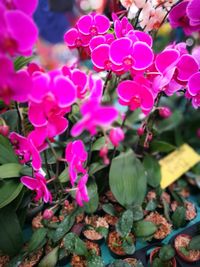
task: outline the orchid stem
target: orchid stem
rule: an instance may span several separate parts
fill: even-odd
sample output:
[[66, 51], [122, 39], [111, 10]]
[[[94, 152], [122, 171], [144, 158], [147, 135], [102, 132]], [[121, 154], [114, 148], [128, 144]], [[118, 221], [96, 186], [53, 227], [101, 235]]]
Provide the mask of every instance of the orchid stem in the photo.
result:
[[18, 130], [21, 135], [22, 133], [22, 121], [21, 114], [19, 109], [19, 105], [15, 100], [15, 107], [17, 112], [18, 118]]

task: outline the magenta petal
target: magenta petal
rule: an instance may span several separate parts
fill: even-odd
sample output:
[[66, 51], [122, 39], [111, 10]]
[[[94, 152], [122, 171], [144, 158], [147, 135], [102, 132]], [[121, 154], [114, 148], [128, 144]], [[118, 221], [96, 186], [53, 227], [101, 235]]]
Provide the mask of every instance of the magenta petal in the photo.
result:
[[55, 79], [55, 82], [54, 87], [52, 90], [52, 91], [56, 97], [58, 102], [58, 104], [62, 109], [71, 105], [75, 102], [77, 94], [76, 89], [73, 83], [66, 77], [61, 76], [57, 76]]
[[33, 15], [33, 14], [36, 9], [38, 4], [38, 0], [33, 0], [29, 1], [25, 0], [13, 0], [14, 3], [17, 8], [18, 9], [19, 9], [28, 15], [31, 15], [29, 16]]
[[186, 11], [186, 12], [190, 20], [193, 21], [193, 25], [192, 23], [191, 25], [195, 26], [200, 24], [200, 19], [199, 4], [199, 0], [192, 0], [190, 1], [189, 2], [187, 6]]
[[48, 137], [51, 138], [52, 138], [62, 133], [66, 130], [68, 126], [68, 122], [66, 118], [58, 116], [51, 116], [49, 119], [47, 126]]
[[109, 61], [109, 47], [110, 49], [109, 45], [105, 44], [101, 45], [100, 45], [93, 50], [91, 56], [92, 63], [96, 66], [94, 67], [96, 67], [100, 69], [104, 69], [107, 61]]
[[103, 34], [107, 32], [109, 30], [110, 26], [110, 22], [108, 18], [106, 16], [97, 14], [97, 15], [94, 16], [95, 27], [96, 25], [98, 32], [98, 34]]
[[87, 151], [86, 153], [84, 145], [82, 141], [83, 140], [76, 140], [75, 142], [74, 140], [73, 147], [73, 153], [74, 153], [83, 161], [85, 161], [87, 158]]
[[80, 120], [72, 127], [71, 131], [71, 135], [74, 137], [78, 136], [82, 133], [85, 128], [85, 125], [84, 120]]
[[113, 107], [102, 107], [100, 108], [96, 111], [94, 115], [94, 119], [97, 125], [101, 125], [105, 126], [109, 125], [114, 122], [113, 121], [117, 119], [118, 115], [118, 111]]
[[75, 198], [78, 205], [82, 207], [83, 206], [83, 202], [81, 194], [79, 190], [77, 190], [76, 193]]
[[29, 105], [28, 116], [31, 123], [36, 127], [43, 126], [47, 124], [47, 120], [43, 110], [43, 108], [42, 104], [37, 104], [30, 102]]
[[32, 141], [30, 139], [31, 146], [30, 148], [32, 156], [32, 165], [34, 170], [38, 170], [40, 169], [42, 165], [42, 161], [40, 155], [40, 154], [36, 148], [35, 147]]
[[78, 37], [79, 33], [78, 35], [78, 30], [75, 28], [73, 28], [69, 30], [64, 34], [64, 40], [66, 44], [70, 47], [71, 46], [76, 46], [76, 41]]
[[93, 22], [93, 17], [90, 15], [86, 15], [84, 16], [83, 16], [79, 19], [77, 23], [77, 27], [80, 32], [85, 35], [89, 35], [90, 34], [90, 30]]
[[43, 97], [48, 93], [49, 89], [48, 87], [50, 80], [48, 75], [43, 73], [39, 73], [41, 74], [35, 76], [33, 79], [33, 89], [31, 91], [30, 96], [31, 100], [32, 100], [38, 103], [42, 101]]
[[158, 71], [160, 71], [162, 73], [166, 71], [170, 66], [170, 68], [172, 67], [176, 64], [180, 54], [177, 50], [173, 49], [168, 49], [157, 55], [155, 62], [155, 65]]
[[[101, 99], [103, 92], [103, 85], [102, 80], [98, 79], [96, 81], [95, 79], [92, 87], [92, 89], [90, 86], [91, 90], [90, 99], [94, 99], [98, 101], [99, 103], [101, 100]], [[90, 79], [91, 80], [92, 80], [91, 76]]]
[[20, 181], [28, 188], [31, 190], [35, 190], [38, 186], [38, 180], [30, 177], [28, 176], [25, 176], [21, 177]]
[[84, 91], [85, 88], [87, 84], [87, 75], [83, 72], [77, 69], [73, 71], [72, 74], [71, 78], [74, 84], [77, 85], [77, 89], [79, 92], [80, 94], [83, 90]]
[[96, 47], [102, 44], [105, 44], [106, 42], [105, 37], [103, 36], [96, 36], [92, 38], [89, 44], [89, 46], [91, 50], [91, 51], [95, 49]]
[[184, 54], [186, 55], [181, 56], [181, 57], [178, 63], [177, 64], [178, 74], [177, 76], [178, 80], [185, 81], [187, 81], [191, 75], [197, 72], [198, 72], [199, 67], [198, 64], [194, 58], [190, 55]]
[[126, 80], [126, 81], [121, 82], [118, 86], [117, 91], [118, 95], [122, 101], [129, 102], [132, 98], [134, 95], [139, 94], [140, 94], [141, 88], [138, 84], [133, 81]]
[[190, 94], [190, 95], [194, 96], [198, 93], [200, 92], [200, 73], [198, 72], [194, 74], [189, 78], [188, 85], [188, 91]]
[[190, 1], [185, 1], [183, 2], [182, 2], [178, 4], [170, 10], [170, 12], [168, 18], [170, 23], [173, 28], [176, 28], [182, 25], [181, 24], [180, 22], [182, 17], [183, 19], [186, 14], [186, 8], [189, 2]]
[[32, 48], [36, 41], [38, 37], [38, 30], [32, 19], [19, 10], [17, 10], [11, 11], [13, 10], [6, 12], [6, 14], [5, 14], [8, 27], [13, 38], [17, 41], [19, 50], [22, 54], [24, 52], [22, 51], [32, 50]]
[[133, 57], [135, 61], [135, 64], [133, 66], [134, 69], [139, 70], [144, 69], [148, 67], [152, 64], [154, 56], [153, 53], [152, 49], [145, 43], [143, 42], [135, 42], [133, 46]]
[[137, 37], [139, 41], [144, 42], [149, 46], [151, 47], [153, 43], [152, 37], [147, 33], [145, 32], [135, 30], [134, 33], [136, 37]]
[[29, 94], [32, 89], [32, 82], [31, 78], [25, 70], [21, 70], [18, 72], [12, 77], [13, 89], [14, 92], [13, 97], [14, 100], [20, 102], [26, 102], [28, 99]]
[[150, 91], [150, 90], [143, 86], [142, 85], [141, 96], [142, 96], [141, 99], [141, 108], [145, 110], [148, 110], [152, 108], [154, 104], [154, 99], [153, 95]]
[[123, 59], [130, 55], [131, 53], [132, 41], [128, 38], [125, 37], [118, 39], [113, 42], [110, 46], [110, 57], [113, 63], [119, 65], [121, 65], [123, 63]]

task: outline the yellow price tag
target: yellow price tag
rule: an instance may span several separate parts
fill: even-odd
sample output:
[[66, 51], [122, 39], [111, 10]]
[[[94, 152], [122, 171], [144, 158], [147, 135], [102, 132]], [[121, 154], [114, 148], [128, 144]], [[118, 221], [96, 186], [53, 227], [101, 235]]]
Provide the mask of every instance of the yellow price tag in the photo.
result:
[[161, 184], [161, 188], [163, 189], [165, 188], [175, 181], [185, 173], [196, 164], [200, 161], [200, 155], [193, 150], [188, 144], [183, 144], [182, 146], [175, 151], [171, 153], [167, 156], [160, 160], [159, 163], [161, 166], [161, 177], [162, 175]]

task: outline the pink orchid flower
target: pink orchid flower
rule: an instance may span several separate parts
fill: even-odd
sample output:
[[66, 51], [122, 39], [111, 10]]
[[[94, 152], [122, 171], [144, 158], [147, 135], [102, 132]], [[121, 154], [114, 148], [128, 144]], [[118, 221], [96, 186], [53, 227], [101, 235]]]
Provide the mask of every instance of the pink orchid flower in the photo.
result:
[[140, 108], [144, 114], [148, 114], [151, 110], [153, 108], [154, 102], [154, 98], [152, 93], [149, 88], [148, 88], [144, 85], [142, 83], [138, 83], [134, 81], [128, 80], [122, 82], [118, 85], [117, 92], [119, 97], [119, 101], [121, 105], [129, 106], [131, 110], [136, 110], [134, 109]]
[[188, 89], [186, 93], [186, 97], [192, 99], [192, 104], [195, 109], [199, 108], [200, 106], [200, 73], [198, 72], [194, 74], [189, 78], [188, 85]]
[[104, 44], [97, 47], [92, 51], [91, 58], [93, 63], [96, 68], [103, 70], [111, 70], [115, 72], [119, 72], [121, 71], [125, 72], [129, 70], [144, 70], [152, 64], [154, 56], [152, 50], [145, 42], [141, 41], [137, 41], [133, 42], [129, 37], [123, 37], [112, 42], [111, 45]]
[[65, 155], [66, 161], [68, 162], [69, 166], [69, 171], [70, 181], [73, 187], [77, 177], [78, 173], [86, 174], [86, 171], [83, 166], [83, 165], [87, 159], [88, 154], [87, 153], [84, 146], [83, 142], [81, 140], [77, 140], [73, 142], [71, 142], [66, 146]]
[[48, 189], [46, 184], [46, 180], [44, 176], [38, 172], [35, 173], [35, 178], [29, 177], [30, 176], [25, 176], [21, 177], [21, 181], [25, 186], [31, 190], [32, 190], [36, 191], [36, 195], [34, 199], [35, 201], [39, 201], [41, 198], [43, 199], [45, 203], [52, 202], [52, 197], [51, 193]]
[[114, 24], [114, 29], [116, 37], [119, 38], [126, 36], [126, 35], [129, 31], [134, 29], [130, 22], [128, 21], [127, 17], [123, 17], [121, 20], [120, 22], [120, 20], [117, 16], [117, 15], [113, 13], [112, 16], [112, 17]]
[[0, 63], [1, 61], [0, 68], [0, 99], [2, 99], [6, 104], [10, 104], [10, 101], [13, 100], [20, 102], [26, 102], [28, 99], [29, 91], [31, 90], [32, 86], [32, 81], [28, 74], [25, 70], [20, 70], [22, 71], [15, 72], [14, 67], [12, 61], [8, 58], [6, 56], [0, 55]]
[[109, 138], [112, 143], [115, 147], [118, 147], [120, 142], [124, 140], [125, 136], [123, 130], [119, 127], [115, 128], [112, 128], [109, 134]]
[[75, 198], [77, 203], [78, 203], [79, 206], [83, 206], [83, 201], [86, 202], [90, 201], [89, 200], [89, 197], [87, 189], [86, 184], [88, 180], [88, 174], [84, 174], [86, 175], [82, 176], [78, 182], [77, 187]]
[[[6, 52], [13, 56], [19, 53], [24, 56], [31, 55], [33, 47], [38, 37], [38, 30], [32, 18], [29, 16], [34, 10], [36, 2], [33, 1], [29, 8], [26, 2], [23, 9], [23, 3], [19, 1], [5, 1], [4, 3], [0, 3], [0, 44], [0, 51], [4, 53]], [[9, 2], [11, 5], [9, 6]]]
[[87, 35], [85, 35], [79, 32], [79, 30], [75, 28], [70, 28], [64, 35], [64, 40], [66, 44], [69, 48], [73, 48], [86, 47], [88, 46], [91, 39], [91, 37]]
[[101, 106], [99, 102], [98, 101], [94, 99], [90, 99], [90, 100], [84, 103], [81, 107], [80, 111], [83, 117], [83, 118], [76, 123], [72, 128], [71, 133], [72, 136], [77, 136], [79, 135], [85, 130], [89, 131], [91, 135], [97, 134], [96, 133], [96, 128], [99, 127], [107, 127], [111, 125], [117, 118], [118, 116], [118, 112], [114, 107], [110, 106]]
[[32, 160], [32, 167], [35, 169], [33, 170], [38, 170], [41, 168], [42, 162], [40, 154], [34, 143], [32, 139], [28, 137], [26, 138], [14, 132], [11, 132], [9, 138], [11, 142], [14, 147], [15, 152], [19, 157], [20, 164], [21, 163], [26, 163]]

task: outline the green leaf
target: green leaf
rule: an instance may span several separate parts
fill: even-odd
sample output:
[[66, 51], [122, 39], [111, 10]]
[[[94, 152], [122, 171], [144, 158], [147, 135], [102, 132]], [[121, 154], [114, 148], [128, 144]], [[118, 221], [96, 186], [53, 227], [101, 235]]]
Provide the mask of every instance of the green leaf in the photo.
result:
[[14, 62], [14, 66], [16, 71], [21, 69], [29, 63], [34, 59], [34, 56], [26, 57], [20, 56], [16, 58]]
[[98, 227], [94, 230], [103, 236], [105, 240], [107, 238], [108, 232], [109, 231], [108, 228], [104, 227], [100, 227], [102, 226]]
[[81, 256], [83, 256], [87, 254], [88, 252], [86, 246], [86, 244], [74, 233], [70, 233], [66, 235], [64, 239], [64, 246], [69, 253], [74, 254]]
[[156, 187], [160, 185], [161, 177], [161, 173], [160, 166], [157, 160], [152, 157], [148, 155], [144, 157], [144, 166], [147, 173], [147, 183], [151, 186], [155, 188]]
[[103, 211], [112, 216], [116, 216], [116, 212], [114, 207], [113, 204], [109, 203], [108, 204], [104, 204], [102, 207]]
[[4, 164], [0, 166], [0, 178], [2, 179], [9, 178], [18, 177], [20, 176], [20, 172], [23, 166], [19, 164], [15, 163], [6, 163], [8, 164]]
[[61, 173], [58, 178], [59, 178], [60, 182], [63, 183], [70, 181], [69, 180], [69, 176], [68, 167], [66, 167]]
[[[106, 143], [105, 137], [101, 137], [99, 138], [93, 143], [92, 147], [92, 151], [99, 151]], [[111, 149], [113, 149], [113, 145], [110, 143], [108, 143], [108, 147], [109, 151]]]
[[23, 167], [22, 165], [22, 169], [20, 171], [21, 176], [28, 176], [32, 177], [33, 175], [33, 169], [31, 167], [25, 166]]
[[116, 228], [117, 232], [121, 235], [119, 236], [125, 237], [130, 233], [132, 228], [133, 222], [133, 212], [130, 210], [126, 210], [128, 211], [125, 211], [119, 219], [116, 225]]
[[109, 267], [131, 267], [131, 265], [126, 262], [122, 260], [116, 260], [111, 264], [110, 263]]
[[88, 193], [89, 197], [89, 202], [85, 202], [84, 204], [84, 208], [86, 213], [90, 213], [90, 214], [95, 212], [97, 210], [99, 202], [99, 198], [98, 194], [97, 187], [95, 180], [90, 178], [88, 181], [87, 186]]
[[133, 220], [134, 222], [137, 221], [141, 220], [144, 216], [143, 210], [141, 206], [139, 205], [133, 205], [130, 209], [132, 210], [133, 214]]
[[55, 267], [57, 262], [58, 257], [58, 253], [59, 247], [57, 247], [55, 248], [41, 260], [38, 266], [39, 267]]
[[128, 240], [124, 240], [122, 245], [124, 250], [126, 254], [130, 255], [134, 253], [135, 251], [135, 247], [134, 243], [130, 243], [126, 241]]
[[45, 244], [47, 240], [46, 237], [47, 233], [47, 229], [45, 228], [40, 228], [36, 230], [33, 234], [29, 242], [28, 247], [28, 252], [30, 253], [34, 251], [35, 251], [40, 248]]
[[8, 139], [1, 135], [0, 136], [0, 152], [1, 150], [0, 157], [0, 164], [14, 163], [18, 163], [18, 159], [14, 152], [14, 151]]
[[166, 119], [161, 121], [162, 122], [157, 123], [156, 128], [156, 129], [159, 133], [163, 133], [163, 132], [172, 130], [179, 126], [183, 120], [183, 116], [180, 110], [176, 111], [170, 116], [170, 117]]
[[183, 227], [186, 223], [186, 218], [185, 216], [186, 212], [186, 208], [184, 207], [177, 207], [177, 208], [173, 214], [172, 217], [173, 226], [176, 228], [178, 228]]
[[137, 237], [147, 237], [152, 235], [156, 232], [157, 228], [155, 224], [151, 222], [147, 221], [143, 221], [145, 220], [137, 222], [134, 225], [134, 232]]
[[200, 250], [200, 235], [196, 235], [198, 236], [194, 236], [190, 242], [188, 248], [192, 250]]
[[175, 251], [171, 245], [164, 245], [159, 251], [159, 256], [162, 261], [168, 261], [172, 259], [175, 255]]
[[111, 190], [118, 202], [122, 205], [126, 207], [136, 204], [142, 204], [146, 193], [146, 177], [144, 169], [141, 163], [136, 157], [133, 151], [129, 150], [128, 152], [122, 153], [117, 157], [113, 159], [111, 164], [109, 176], [109, 182]]
[[106, 165], [103, 165], [97, 162], [93, 163], [90, 165], [89, 171], [89, 175], [92, 176], [93, 175], [97, 172], [107, 167]]
[[150, 200], [147, 204], [145, 208], [145, 210], [150, 211], [154, 211], [155, 210], [157, 206], [157, 202], [154, 200]]
[[153, 260], [152, 267], [164, 267], [162, 260], [158, 258], [156, 258]]
[[173, 145], [164, 141], [153, 140], [150, 144], [150, 148], [152, 152], [165, 152], [167, 153], [172, 151], [176, 149], [176, 146]]
[[15, 131], [17, 127], [18, 121], [18, 115], [16, 109], [12, 110], [9, 110], [5, 112], [2, 114], [1, 114], [0, 118], [1, 116], [9, 127], [11, 132], [12, 131]]
[[59, 225], [54, 234], [53, 240], [54, 242], [58, 242], [61, 238], [62, 239], [65, 234], [70, 230], [73, 225], [75, 221], [75, 217], [78, 215], [79, 211], [79, 209], [74, 210], [72, 213], [71, 213], [65, 217], [65, 218]]
[[1, 250], [6, 254], [8, 254], [12, 256], [16, 255], [20, 250], [22, 248], [23, 242], [23, 237], [21, 228], [17, 217], [15, 212], [11, 208], [7, 207], [3, 209], [0, 209], [0, 250]]
[[1, 184], [0, 185], [0, 209], [7, 205], [11, 202], [18, 196], [21, 191], [23, 187], [23, 184], [13, 179], [9, 179], [7, 180], [3, 180], [5, 181]]
[[105, 266], [101, 257], [96, 255], [95, 253], [94, 255], [90, 256], [87, 260], [87, 267], [105, 267]]

